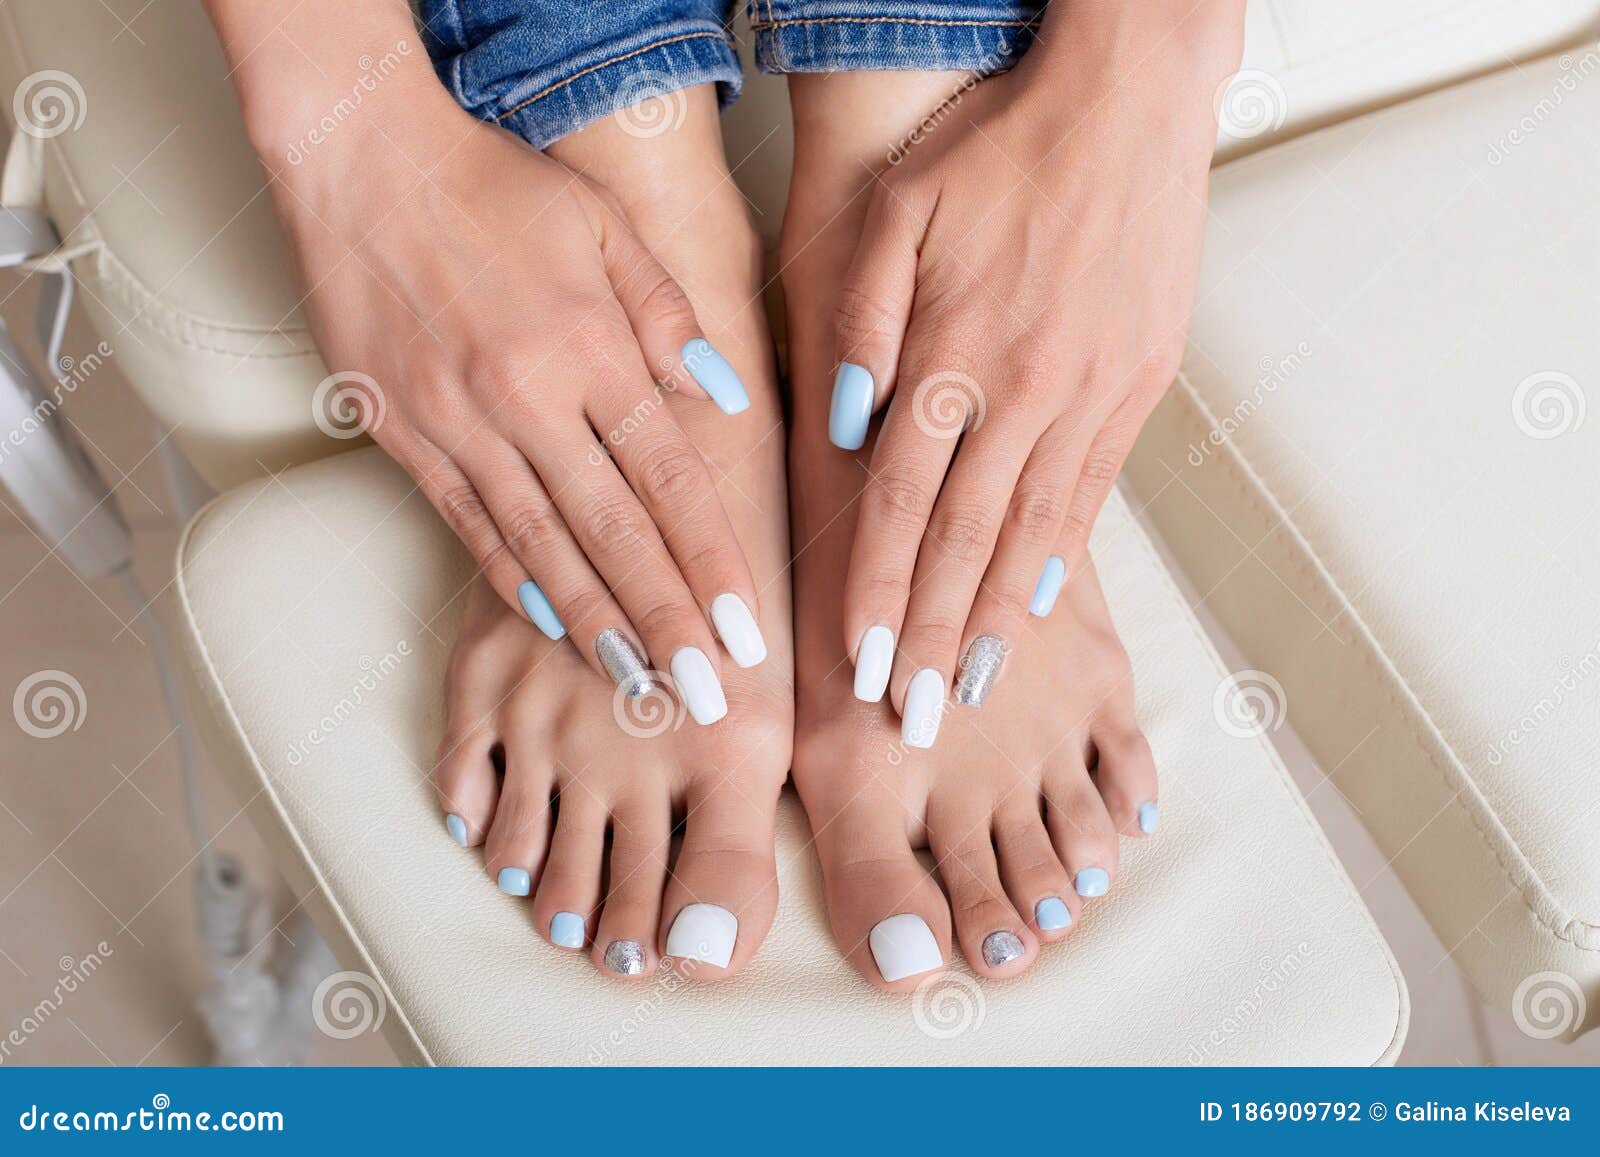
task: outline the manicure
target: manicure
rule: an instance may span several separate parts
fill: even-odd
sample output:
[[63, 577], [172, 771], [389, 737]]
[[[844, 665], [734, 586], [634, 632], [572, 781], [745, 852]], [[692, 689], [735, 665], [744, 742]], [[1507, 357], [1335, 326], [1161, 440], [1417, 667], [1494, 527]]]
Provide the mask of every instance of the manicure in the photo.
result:
[[719, 636], [730, 655], [742, 669], [759, 665], [767, 656], [767, 649], [757, 621], [747, 605], [737, 594], [725, 593], [713, 599], [710, 610], [713, 623]]
[[837, 371], [831, 401], [829, 419], [829, 438], [834, 445], [845, 450], [859, 450], [864, 444], [872, 411], [874, 388], [873, 378], [866, 368], [844, 361]]
[[582, 948], [586, 938], [586, 926], [584, 917], [577, 913], [564, 911], [555, 913], [550, 922], [550, 938], [555, 945], [566, 948]]
[[734, 415], [748, 409], [750, 403], [747, 391], [730, 363], [704, 338], [690, 339], [682, 348], [680, 357], [686, 369], [712, 400], [725, 414]]
[[655, 681], [643, 658], [626, 635], [617, 628], [606, 628], [597, 635], [594, 648], [603, 668], [628, 698], [640, 698], [655, 688]]
[[902, 741], [908, 747], [924, 749], [931, 748], [937, 736], [944, 706], [945, 682], [941, 672], [932, 668], [925, 668], [918, 671], [912, 678], [905, 694], [902, 722]]
[[955, 699], [966, 706], [981, 707], [998, 679], [1008, 649], [1004, 640], [995, 635], [986, 634], [975, 637], [960, 662], [960, 672], [955, 691]]
[[876, 624], [865, 632], [858, 646], [855, 663], [854, 696], [863, 702], [878, 702], [883, 698], [890, 678], [894, 653], [894, 636], [890, 628]]
[[715, 671], [706, 655], [698, 647], [681, 647], [671, 658], [670, 669], [678, 691], [695, 723], [703, 725], [713, 724], [725, 716], [727, 712], [726, 699]]
[[547, 597], [537, 583], [530, 579], [522, 583], [519, 587], [517, 593], [520, 604], [529, 618], [548, 639], [559, 640], [565, 636], [567, 630]]
[[497, 882], [501, 891], [509, 895], [518, 896], [528, 896], [530, 889], [530, 879], [529, 874], [526, 870], [516, 867], [503, 867], [498, 874]]
[[666, 951], [669, 956], [708, 963], [724, 969], [731, 960], [737, 936], [738, 921], [732, 912], [719, 906], [705, 903], [694, 903], [683, 908], [675, 919], [668, 936]]
[[1075, 877], [1074, 886], [1079, 895], [1086, 898], [1102, 897], [1107, 891], [1109, 886], [1109, 874], [1101, 867], [1089, 867], [1080, 870]]
[[926, 922], [915, 914], [903, 913], [886, 918], [873, 927], [869, 935], [869, 947], [882, 978], [888, 983], [943, 967], [944, 962], [939, 946]]
[[1065, 564], [1061, 557], [1052, 555], [1047, 559], [1038, 581], [1030, 603], [1030, 613], [1037, 617], [1047, 617], [1052, 611], [1064, 581], [1065, 575]]
[[982, 954], [986, 963], [991, 967], [1000, 967], [1024, 954], [1025, 948], [1019, 937], [1009, 931], [1002, 930], [991, 933], [982, 943]]

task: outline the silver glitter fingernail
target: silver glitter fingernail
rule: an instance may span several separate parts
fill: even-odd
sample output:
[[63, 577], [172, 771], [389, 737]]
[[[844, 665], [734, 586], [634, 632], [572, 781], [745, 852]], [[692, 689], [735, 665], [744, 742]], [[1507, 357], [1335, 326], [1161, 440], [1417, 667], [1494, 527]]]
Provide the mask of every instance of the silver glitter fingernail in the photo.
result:
[[594, 644], [596, 653], [604, 669], [629, 698], [640, 698], [654, 689], [655, 682], [643, 658], [625, 634], [615, 628], [607, 628], [598, 634]]
[[639, 975], [645, 971], [645, 954], [641, 944], [631, 940], [618, 940], [612, 942], [607, 948], [604, 955], [605, 964], [610, 971], [623, 975]]
[[984, 634], [973, 639], [960, 663], [960, 672], [955, 689], [955, 698], [959, 703], [974, 707], [981, 707], [997, 681], [1008, 650], [1006, 642], [996, 635]]
[[1011, 932], [1002, 930], [990, 934], [984, 941], [982, 947], [983, 956], [989, 966], [998, 967], [1023, 955], [1025, 950], [1022, 941]]

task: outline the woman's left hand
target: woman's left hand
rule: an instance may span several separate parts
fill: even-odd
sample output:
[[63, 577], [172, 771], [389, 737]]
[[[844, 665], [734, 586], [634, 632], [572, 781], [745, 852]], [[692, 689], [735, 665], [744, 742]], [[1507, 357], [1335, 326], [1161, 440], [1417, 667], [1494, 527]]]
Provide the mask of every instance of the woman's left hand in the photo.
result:
[[[888, 642], [876, 631], [866, 657], [857, 652], [870, 627], [893, 633], [892, 700], [901, 711], [912, 676], [932, 669], [949, 683], [975, 638], [994, 635], [1003, 654], [1030, 613], [1047, 614], [1055, 589], [1081, 558], [1090, 528], [1141, 426], [1177, 372], [1195, 291], [1215, 133], [1214, 94], [1237, 67], [1243, 5], [1236, 0], [1139, 1], [1055, 9], [1018, 68], [960, 92], [895, 149], [878, 183], [837, 310], [838, 370], [830, 414], [829, 439], [848, 451], [864, 445], [871, 414], [893, 398], [869, 462], [845, 593], [846, 652], [882, 670]], [[991, 683], [974, 663], [974, 677], [956, 684], [957, 700], [977, 705]]]

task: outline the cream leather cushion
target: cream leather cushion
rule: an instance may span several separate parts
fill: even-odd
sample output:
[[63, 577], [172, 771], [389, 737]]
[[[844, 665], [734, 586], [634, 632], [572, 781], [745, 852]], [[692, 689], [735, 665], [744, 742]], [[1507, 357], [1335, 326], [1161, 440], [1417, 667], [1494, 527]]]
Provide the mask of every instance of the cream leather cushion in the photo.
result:
[[342, 960], [382, 993], [388, 1033], [404, 1058], [441, 1063], [1368, 1063], [1393, 1060], [1407, 1027], [1407, 996], [1393, 958], [1268, 744], [1219, 727], [1210, 703], [1226, 673], [1120, 498], [1112, 500], [1097, 530], [1096, 553], [1119, 631], [1134, 659], [1138, 710], [1163, 773], [1163, 830], [1152, 840], [1126, 843], [1117, 889], [1090, 909], [1081, 931], [1016, 982], [978, 984], [962, 969], [915, 997], [881, 995], [840, 959], [822, 910], [820, 881], [801, 808], [786, 791], [780, 825], [781, 905], [774, 928], [750, 970], [732, 983], [692, 986], [661, 977], [636, 987], [605, 982], [585, 956], [550, 948], [533, 930], [528, 902], [501, 895], [484, 873], [479, 851], [458, 848], [445, 834], [427, 776], [442, 724], [440, 678], [469, 562], [397, 468], [370, 448], [235, 489], [202, 512], [180, 546], [178, 592], [191, 658], [217, 724], [210, 741], [298, 889], [310, 897]]
[[1282, 683], [1296, 728], [1380, 843], [1448, 949], [1490, 1001], [1532, 1023], [1532, 1032], [1578, 1031], [1600, 1018], [1600, 326], [1600, 52], [1592, 48], [1541, 60], [1371, 115], [1227, 166], [1216, 172], [1200, 297], [1182, 377], [1146, 428], [1129, 470], [1161, 531], [1212, 608], [1257, 665]]

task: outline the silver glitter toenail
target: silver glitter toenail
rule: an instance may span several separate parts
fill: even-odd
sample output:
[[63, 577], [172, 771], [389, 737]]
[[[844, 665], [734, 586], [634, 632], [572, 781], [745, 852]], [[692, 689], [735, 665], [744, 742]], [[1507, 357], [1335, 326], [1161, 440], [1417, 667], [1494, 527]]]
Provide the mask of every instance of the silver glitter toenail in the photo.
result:
[[645, 956], [643, 948], [639, 943], [629, 940], [618, 940], [612, 942], [607, 948], [604, 955], [605, 964], [610, 971], [623, 975], [639, 975], [645, 971]]
[[655, 688], [655, 682], [643, 658], [626, 635], [616, 628], [607, 628], [598, 634], [594, 644], [596, 653], [604, 669], [629, 698], [640, 698]]
[[1025, 950], [1022, 941], [1011, 932], [1002, 930], [990, 934], [984, 941], [982, 947], [983, 956], [989, 966], [998, 967], [1023, 955]]
[[960, 662], [960, 672], [955, 689], [955, 698], [961, 704], [974, 707], [981, 707], [998, 679], [1008, 649], [1004, 640], [995, 635], [983, 634], [972, 641]]

